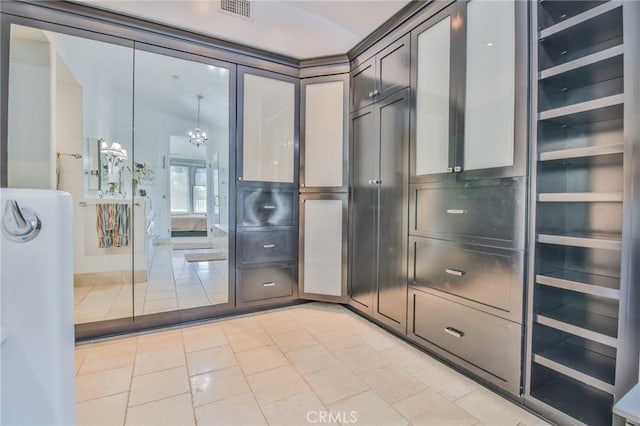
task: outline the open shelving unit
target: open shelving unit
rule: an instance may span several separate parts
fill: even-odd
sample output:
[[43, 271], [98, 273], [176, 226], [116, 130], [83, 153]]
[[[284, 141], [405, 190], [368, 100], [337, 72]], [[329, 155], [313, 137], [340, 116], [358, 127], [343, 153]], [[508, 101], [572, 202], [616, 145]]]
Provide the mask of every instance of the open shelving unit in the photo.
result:
[[530, 282], [526, 396], [560, 423], [580, 422], [591, 425], [611, 424], [616, 390], [616, 375], [619, 339], [623, 237], [625, 141], [625, 47], [623, 37], [623, 1], [539, 0], [533, 8], [537, 25], [534, 73], [537, 77], [533, 108], [537, 122], [534, 133], [532, 200], [534, 207]]

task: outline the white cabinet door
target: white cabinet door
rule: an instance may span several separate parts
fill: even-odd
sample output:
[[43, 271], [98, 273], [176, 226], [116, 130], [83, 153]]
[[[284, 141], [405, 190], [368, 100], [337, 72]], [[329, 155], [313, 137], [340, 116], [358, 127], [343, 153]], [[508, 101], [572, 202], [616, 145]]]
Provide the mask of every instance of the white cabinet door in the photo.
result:
[[299, 297], [305, 299], [338, 302], [346, 302], [347, 298], [346, 264], [347, 254], [347, 240], [346, 236], [347, 220], [347, 194], [342, 193], [334, 194], [301, 194], [300, 221], [299, 290]]
[[247, 182], [264, 182], [293, 184], [297, 182], [296, 175], [297, 115], [296, 108], [298, 88], [295, 82], [285, 77], [273, 78], [257, 71], [241, 71], [240, 76], [242, 109], [241, 116], [241, 144], [242, 152], [240, 156], [241, 163], [239, 169], [241, 180]]
[[335, 76], [307, 79], [301, 83], [303, 112], [301, 116], [302, 124], [300, 182], [301, 188], [308, 190], [337, 191], [346, 191], [347, 185], [346, 167], [348, 140], [347, 128], [348, 74]]

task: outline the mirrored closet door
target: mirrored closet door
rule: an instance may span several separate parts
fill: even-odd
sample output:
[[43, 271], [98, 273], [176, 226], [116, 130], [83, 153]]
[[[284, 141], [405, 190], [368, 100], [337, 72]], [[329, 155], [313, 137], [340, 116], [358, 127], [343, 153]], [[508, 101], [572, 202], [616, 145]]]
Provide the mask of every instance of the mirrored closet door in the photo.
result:
[[230, 201], [229, 156], [229, 140], [230, 70], [223, 67], [136, 49], [135, 78], [134, 188], [135, 198], [144, 204], [145, 224], [144, 259], [140, 259], [147, 272], [145, 281], [135, 285], [135, 316], [229, 303], [229, 211]]
[[153, 326], [206, 317], [212, 310], [227, 306], [233, 301], [229, 273], [233, 226], [234, 190], [230, 167], [230, 116], [235, 70], [233, 65], [112, 37], [92, 34], [100, 40], [84, 38], [88, 33], [69, 29], [73, 35], [52, 31], [45, 23], [39, 28], [11, 24], [10, 37], [8, 101], [7, 179], [8, 187], [54, 189], [70, 192], [73, 197], [74, 240], [60, 243], [74, 246], [74, 280], [76, 332], [82, 337], [129, 330], [138, 324]]
[[141, 277], [138, 269], [133, 267], [135, 231], [144, 227], [135, 224], [139, 207], [132, 202], [132, 189], [127, 176], [131, 168], [133, 105], [133, 44], [118, 40], [118, 44], [94, 40], [23, 26], [11, 25], [10, 40], [8, 107], [7, 182], [9, 187], [20, 188], [58, 189], [70, 193], [73, 198], [74, 232], [73, 241], [61, 241], [60, 244], [74, 244], [74, 263], [75, 323], [81, 324], [133, 317], [132, 282]]

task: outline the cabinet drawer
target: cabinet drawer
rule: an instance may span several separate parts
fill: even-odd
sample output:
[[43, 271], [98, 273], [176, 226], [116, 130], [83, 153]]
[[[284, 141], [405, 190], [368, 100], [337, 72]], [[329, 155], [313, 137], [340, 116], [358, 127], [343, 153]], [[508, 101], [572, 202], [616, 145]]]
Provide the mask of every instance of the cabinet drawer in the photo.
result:
[[461, 359], [509, 384], [504, 386], [510, 388], [517, 387], [519, 380], [521, 328], [520, 324], [514, 323], [435, 296], [417, 291], [410, 291], [410, 333], [420, 341], [425, 341]]
[[524, 248], [524, 220], [525, 196], [524, 185], [513, 179], [509, 184], [497, 185], [474, 185], [439, 187], [432, 185], [414, 185], [411, 189], [411, 235], [460, 240], [471, 242], [520, 248]]
[[262, 189], [258, 190], [243, 190], [238, 192], [239, 201], [238, 206], [238, 226], [263, 226], [276, 225], [287, 226], [296, 224], [296, 192], [289, 190], [269, 189], [267, 190]]
[[239, 264], [258, 263], [280, 261], [290, 261], [295, 259], [296, 249], [296, 234], [295, 229], [285, 229], [261, 230], [257, 231], [249, 230], [239, 231], [237, 239], [237, 252], [238, 260]]
[[522, 309], [524, 252], [475, 245], [412, 237], [410, 241], [410, 281], [413, 286], [422, 286], [436, 289], [511, 314], [510, 318], [519, 322]]
[[239, 268], [237, 271], [237, 296], [239, 301], [244, 303], [275, 298], [291, 296], [293, 293], [295, 266], [284, 266], [276, 266], [249, 268]]

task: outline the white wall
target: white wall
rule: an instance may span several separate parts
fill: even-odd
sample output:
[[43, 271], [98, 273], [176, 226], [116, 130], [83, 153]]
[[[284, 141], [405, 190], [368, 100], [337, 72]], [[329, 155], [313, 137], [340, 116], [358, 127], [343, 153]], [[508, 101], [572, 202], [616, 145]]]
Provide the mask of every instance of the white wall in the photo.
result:
[[8, 186], [15, 188], [35, 188], [50, 189], [55, 188], [55, 183], [51, 181], [53, 160], [51, 154], [50, 114], [51, 90], [50, 77], [51, 71], [49, 42], [12, 37], [10, 49], [8, 108]]

